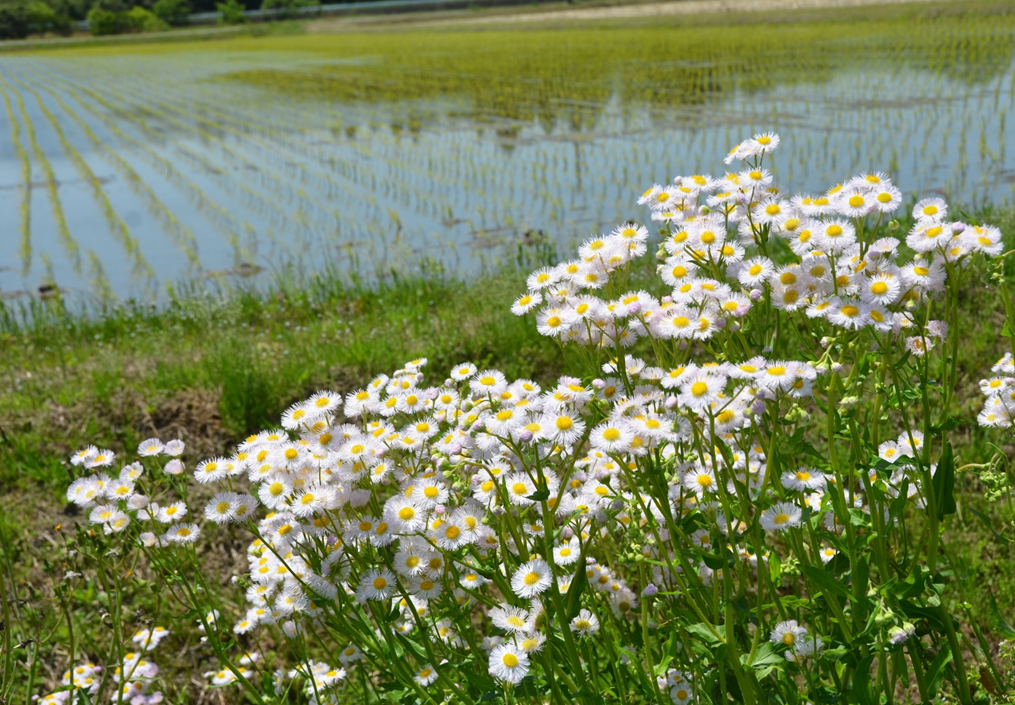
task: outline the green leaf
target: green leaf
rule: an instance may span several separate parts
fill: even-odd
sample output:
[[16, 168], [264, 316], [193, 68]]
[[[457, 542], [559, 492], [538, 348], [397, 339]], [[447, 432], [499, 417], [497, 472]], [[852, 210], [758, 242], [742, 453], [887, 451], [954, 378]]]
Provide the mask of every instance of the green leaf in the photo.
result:
[[847, 599], [851, 598], [851, 594], [844, 584], [838, 580], [832, 575], [821, 568], [809, 565], [803, 567], [803, 571], [807, 579], [816, 584], [823, 592], [838, 595]]
[[774, 645], [770, 642], [763, 642], [755, 652], [755, 656], [752, 662], [748, 663], [746, 661], [748, 655], [745, 654], [742, 658], [745, 665], [757, 670], [772, 666], [783, 666], [786, 662], [784, 656], [778, 653]]
[[952, 653], [948, 644], [944, 643], [940, 651], [928, 669], [926, 678], [928, 685], [928, 694], [932, 700], [936, 694], [944, 675], [944, 670], [947, 665], [952, 659]]
[[581, 608], [581, 597], [588, 584], [585, 556], [584, 551], [580, 556], [574, 578], [567, 592], [567, 613], [566, 617], [568, 622], [574, 619], [578, 614]]
[[1010, 543], [1013, 541], [1006, 536], [997, 532], [992, 526], [992, 520], [987, 515], [969, 507], [968, 511], [972, 512], [989, 531], [993, 534], [995, 538], [1006, 543]]
[[535, 502], [541, 502], [548, 499], [550, 495], [549, 489], [543, 488], [526, 497], [526, 498]]
[[872, 654], [865, 658], [858, 664], [855, 672], [852, 686], [853, 696], [858, 705], [878, 705], [878, 701], [875, 699], [871, 684], [870, 667], [874, 659], [874, 655]]
[[954, 461], [952, 449], [950, 442], [946, 442], [934, 476], [932, 482], [937, 511], [937, 515], [939, 520], [945, 516], [956, 512], [956, 505], [954, 497]]
[[[711, 648], [715, 648], [724, 645], [724, 640], [716, 636], [705, 624], [697, 623], [687, 626], [686, 630], [693, 636], [697, 637], [698, 640]], [[716, 627], [717, 631], [722, 632], [722, 627]]]
[[991, 617], [994, 623], [994, 627], [999, 633], [1007, 638], [1011, 638], [1015, 637], [1015, 629], [1004, 620], [1000, 614], [994, 596], [990, 594], [990, 607]]
[[889, 520], [893, 521], [901, 516], [905, 508], [908, 498], [908, 490], [909, 482], [908, 478], [904, 478], [902, 484], [899, 489], [899, 494], [891, 503], [889, 509]]

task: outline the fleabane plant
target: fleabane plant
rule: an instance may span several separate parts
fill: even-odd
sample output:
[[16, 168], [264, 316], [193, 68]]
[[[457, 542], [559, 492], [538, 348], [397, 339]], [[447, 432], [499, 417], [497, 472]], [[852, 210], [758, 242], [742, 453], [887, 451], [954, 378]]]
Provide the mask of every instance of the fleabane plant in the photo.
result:
[[[582, 243], [576, 259], [534, 272], [512, 308], [560, 346], [570, 374], [543, 385], [463, 362], [435, 384], [425, 382], [423, 358], [346, 394], [325, 390], [285, 411], [280, 427], [247, 438], [232, 457], [204, 460], [191, 473], [206, 500], [188, 504], [178, 459], [162, 466], [160, 440], [142, 443], [139, 460], [111, 479], [112, 453], [88, 448], [74, 462], [93, 471], [75, 482], [67, 497], [89, 509], [104, 538], [147, 555], [153, 569], [197, 576], [172, 589], [180, 604], [200, 619], [208, 650], [220, 661], [213, 684], [242, 689], [252, 701], [472, 703], [482, 701], [675, 703], [926, 702], [944, 695], [967, 704], [1004, 680], [980, 640], [973, 643], [952, 615], [941, 539], [947, 516], [954, 512], [955, 452], [949, 444], [960, 328], [956, 299], [972, 263], [1002, 253], [999, 230], [952, 219], [941, 198], [916, 201], [904, 243], [897, 236], [902, 195], [883, 173], [864, 173], [817, 195], [783, 196], [765, 165], [780, 138], [763, 133], [731, 150], [724, 176], [685, 175], [641, 195], [662, 243], [643, 226], [630, 223]], [[201, 558], [194, 548], [213, 525], [231, 525], [249, 541], [245, 561], [234, 569], [242, 600], [229, 600], [201, 582]], [[267, 642], [270, 655], [240, 664], [242, 653]], [[659, 261], [655, 277], [637, 264], [652, 248]]]

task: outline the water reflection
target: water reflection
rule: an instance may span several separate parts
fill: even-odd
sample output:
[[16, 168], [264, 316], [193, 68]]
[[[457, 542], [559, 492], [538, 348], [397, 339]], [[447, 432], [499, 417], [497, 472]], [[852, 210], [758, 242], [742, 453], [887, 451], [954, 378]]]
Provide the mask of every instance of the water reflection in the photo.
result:
[[774, 171], [788, 189], [832, 185], [862, 169], [888, 169], [905, 192], [940, 193], [965, 206], [1012, 200], [1015, 165], [1005, 146], [1015, 128], [1006, 118], [1015, 101], [1011, 18], [928, 21], [919, 31], [859, 23], [830, 30], [831, 24], [757, 28], [580, 30], [556, 32], [435, 33], [268, 39], [133, 56], [9, 56], [0, 58], [0, 88], [5, 106], [0, 122], [0, 204], [5, 228], [0, 243], [0, 289], [5, 296], [37, 294], [40, 285], [82, 292], [151, 298], [180, 277], [204, 281], [264, 278], [287, 264], [310, 270], [337, 264], [372, 273], [416, 267], [422, 259], [436, 259], [465, 274], [498, 261], [528, 232], [543, 232], [562, 244], [641, 213], [633, 198], [647, 186], [681, 173], [716, 172], [727, 149], [752, 131], [774, 128], [785, 136]]

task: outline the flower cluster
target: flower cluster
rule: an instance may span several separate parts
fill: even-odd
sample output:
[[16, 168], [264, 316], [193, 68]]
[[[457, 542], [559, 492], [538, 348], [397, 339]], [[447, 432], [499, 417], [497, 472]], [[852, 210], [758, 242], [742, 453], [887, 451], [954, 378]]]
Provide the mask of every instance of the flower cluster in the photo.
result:
[[[631, 688], [632, 699], [666, 697], [680, 705], [733, 679], [746, 703], [758, 702], [768, 677], [818, 686], [822, 651], [863, 643], [888, 660], [914, 630], [885, 605], [895, 600], [891, 553], [909, 541], [887, 541], [906, 506], [927, 507], [933, 523], [947, 512], [947, 502], [934, 487], [938, 463], [931, 462], [930, 420], [914, 418], [902, 394], [929, 394], [931, 351], [955, 341], [951, 302], [942, 322], [928, 314], [977, 254], [998, 255], [1001, 235], [994, 228], [952, 221], [941, 198], [917, 201], [905, 245], [892, 236], [902, 195], [881, 172], [863, 173], [819, 195], [782, 196], [762, 162], [780, 143], [774, 134], [760, 134], [731, 150], [726, 163], [743, 162], [724, 176], [684, 175], [641, 195], [662, 238], [656, 279], [636, 284], [635, 261], [649, 253], [649, 229], [632, 223], [582, 243], [575, 259], [535, 271], [511, 310], [534, 315], [539, 332], [558, 341], [583, 368], [543, 384], [462, 362], [434, 384], [424, 378], [425, 357], [348, 392], [322, 391], [284, 411], [279, 427], [249, 436], [231, 456], [201, 461], [192, 476], [210, 498], [202, 509], [144, 492], [145, 464], [171, 457], [151, 481], [178, 480], [182, 444], [149, 439], [114, 480], [111, 452], [90, 447], [72, 461], [90, 471], [67, 491], [107, 535], [126, 534], [154, 558], [199, 540], [202, 522], [249, 531], [245, 564], [236, 568], [244, 602], [225, 617], [214, 611], [201, 625], [245, 642], [266, 631], [289, 645], [296, 663], [269, 673], [252, 658], [207, 674], [214, 685], [243, 684], [259, 674], [282, 690], [284, 680], [299, 681], [310, 703], [338, 702], [357, 680], [388, 679], [421, 700], [538, 686], [556, 702], [586, 699], [584, 689]], [[1009, 425], [1010, 377], [984, 382], [992, 425]], [[820, 413], [827, 446], [815, 449], [813, 416]], [[846, 572], [872, 587], [850, 591], [838, 585]], [[881, 426], [888, 409], [899, 415], [889, 441]], [[994, 371], [1015, 376], [1010, 355]]]
[[1012, 353], [1008, 352], [990, 368], [993, 376], [980, 381], [979, 386], [985, 397], [984, 407], [978, 416], [979, 424], [986, 427], [1009, 428], [1014, 424], [1012, 418], [1015, 413], [1015, 364]]
[[[170, 632], [163, 627], [138, 630], [132, 640], [140, 646], [142, 653], [130, 652], [124, 654], [121, 662], [108, 674], [108, 678], [116, 687], [110, 698], [113, 703], [128, 703], [132, 705], [156, 705], [164, 701], [163, 693], [153, 687], [160, 668], [145, 657], [143, 652], [153, 650]], [[62, 688], [44, 696], [35, 696], [34, 701], [40, 705], [83, 705], [94, 702], [104, 680], [103, 668], [92, 663], [81, 663], [63, 675], [61, 682]]]

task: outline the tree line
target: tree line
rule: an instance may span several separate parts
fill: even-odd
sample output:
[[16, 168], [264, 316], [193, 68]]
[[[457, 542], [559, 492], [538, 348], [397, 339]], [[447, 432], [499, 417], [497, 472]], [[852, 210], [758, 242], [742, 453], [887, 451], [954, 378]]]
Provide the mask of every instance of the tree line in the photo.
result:
[[188, 24], [189, 15], [193, 13], [220, 12], [219, 23], [236, 24], [245, 22], [244, 11], [256, 9], [277, 9], [284, 16], [292, 15], [300, 7], [320, 5], [320, 0], [0, 0], [0, 40], [25, 38], [34, 35], [72, 35], [77, 22], [87, 21], [91, 35], [102, 35], [162, 31]]

